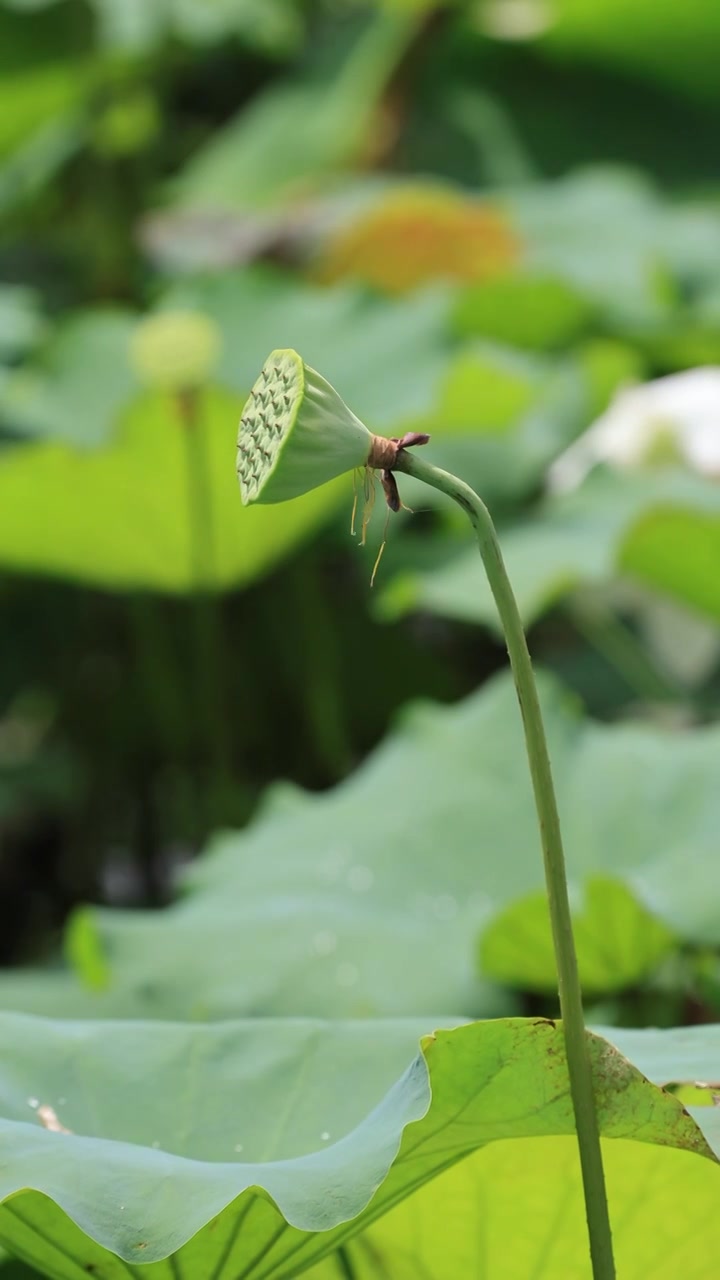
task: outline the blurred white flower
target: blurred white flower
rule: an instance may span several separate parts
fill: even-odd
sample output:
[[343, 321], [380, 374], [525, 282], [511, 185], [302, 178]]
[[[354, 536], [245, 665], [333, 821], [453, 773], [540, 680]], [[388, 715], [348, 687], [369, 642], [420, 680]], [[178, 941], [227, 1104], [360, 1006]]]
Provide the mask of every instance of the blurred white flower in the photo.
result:
[[578, 486], [595, 464], [601, 462], [621, 468], [632, 468], [659, 461], [677, 461], [705, 475], [720, 477], [720, 367], [705, 367], [661, 378], [652, 382], [620, 391], [604, 414], [552, 464], [548, 474], [548, 488], [554, 492], [567, 491]]

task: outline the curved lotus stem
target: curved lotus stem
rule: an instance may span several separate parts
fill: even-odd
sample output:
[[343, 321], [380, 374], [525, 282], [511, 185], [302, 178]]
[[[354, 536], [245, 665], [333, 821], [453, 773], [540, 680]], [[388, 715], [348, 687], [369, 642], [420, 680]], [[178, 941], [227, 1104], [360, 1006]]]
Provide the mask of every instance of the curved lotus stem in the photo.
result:
[[568, 1068], [580, 1155], [594, 1280], [614, 1280], [615, 1271], [599, 1131], [573, 935], [562, 840], [547, 744], [531, 661], [517, 604], [506, 572], [496, 532], [489, 513], [479, 496], [464, 482], [407, 451], [411, 445], [426, 443], [427, 437], [414, 434], [393, 441], [372, 435], [321, 376], [307, 366], [294, 351], [276, 351], [269, 357], [242, 415], [238, 444], [238, 466], [243, 502], [274, 502], [296, 496], [362, 464], [382, 470], [391, 507], [395, 505], [396, 486], [387, 482], [395, 470], [409, 474], [448, 495], [466, 512], [476, 532], [481, 555], [503, 627], [520, 706], [539, 827], [557, 968]]

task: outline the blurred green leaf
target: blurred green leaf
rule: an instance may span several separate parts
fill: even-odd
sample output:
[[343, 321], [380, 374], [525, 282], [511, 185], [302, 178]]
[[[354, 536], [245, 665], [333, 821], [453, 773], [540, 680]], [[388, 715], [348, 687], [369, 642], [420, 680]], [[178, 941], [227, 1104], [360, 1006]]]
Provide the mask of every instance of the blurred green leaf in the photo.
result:
[[[503, 554], [525, 624], [529, 625], [579, 585], [608, 582], [621, 571], [713, 616], [720, 616], [720, 606], [713, 567], [717, 562], [720, 493], [713, 482], [674, 471], [628, 475], [597, 469], [575, 492], [546, 499], [533, 517], [527, 517], [501, 530]], [[395, 567], [395, 576], [383, 590], [378, 603], [379, 613], [390, 620], [417, 609], [499, 629], [497, 611], [475, 548], [458, 539], [435, 545], [429, 556], [422, 541], [415, 549], [410, 540], [387, 560], [386, 572]]]
[[39, 301], [34, 290], [24, 286], [0, 285], [0, 360], [14, 358], [32, 349], [39, 341], [44, 334], [45, 322], [40, 310]]
[[82, 148], [86, 135], [86, 127], [78, 117], [61, 117], [48, 122], [17, 148], [0, 165], [0, 214], [4, 215], [31, 200], [51, 181], [62, 168]]
[[208, 314], [218, 326], [224, 341], [217, 377], [220, 382], [245, 395], [272, 348], [295, 347], [311, 367], [317, 367], [372, 430], [399, 434], [405, 421], [431, 409], [450, 359], [446, 334], [449, 297], [445, 290], [432, 290], [407, 300], [392, 301], [368, 297], [356, 288], [320, 289], [268, 271], [250, 270], [183, 282], [171, 288], [164, 298], [164, 306], [180, 308], [190, 307]]
[[[486, 1146], [516, 1149], [515, 1171], [529, 1163], [556, 1200], [553, 1222], [577, 1181], [574, 1125], [561, 1028], [547, 1021], [513, 1020], [470, 1025], [426, 1036], [413, 1060], [419, 1027], [410, 1023], [332, 1025], [266, 1021], [211, 1027], [70, 1024], [5, 1016], [1, 1127], [9, 1157], [0, 1216], [2, 1240], [49, 1276], [64, 1280], [69, 1268], [106, 1270], [141, 1259], [149, 1275], [167, 1273], [160, 1260], [173, 1256], [173, 1272], [272, 1277], [300, 1273], [450, 1167]], [[610, 1203], [640, 1174], [656, 1216], [667, 1199], [667, 1186], [681, 1185], [704, 1215], [703, 1247], [713, 1248], [717, 1217], [707, 1210], [718, 1184], [717, 1161], [695, 1122], [674, 1097], [653, 1086], [606, 1041], [587, 1037], [597, 1085], [601, 1132], [616, 1141], [625, 1162], [609, 1160]], [[505, 1241], [502, 1274], [527, 1274], [529, 1240], [522, 1232], [517, 1252]], [[583, 1214], [576, 1213], [565, 1239], [573, 1257], [580, 1236], [586, 1251]], [[465, 1213], [461, 1252], [478, 1245], [475, 1217]], [[547, 1276], [547, 1247], [532, 1239], [536, 1276]], [[640, 1277], [638, 1262], [648, 1256], [640, 1240], [626, 1275]], [[432, 1252], [459, 1254], [444, 1232]], [[496, 1191], [516, 1190], [508, 1164]], [[390, 1221], [390, 1255], [405, 1243]], [[680, 1215], [681, 1239], [699, 1228]], [[78, 1087], [91, 1069], [92, 1089]], [[468, 1191], [474, 1181], [459, 1174]]]
[[[417, 237], [423, 233], [423, 206], [427, 223], [432, 227], [432, 202], [453, 199], [477, 217], [480, 242], [486, 237], [487, 266], [495, 273], [458, 294], [453, 314], [456, 331], [538, 349], [553, 349], [588, 331], [591, 325], [626, 335], [662, 332], [680, 306], [682, 288], [708, 292], [717, 282], [716, 264], [720, 259], [720, 222], [713, 198], [672, 201], [657, 191], [649, 177], [633, 169], [591, 164], [560, 179], [517, 183], [498, 188], [489, 199], [437, 180], [410, 178], [358, 180], [345, 186], [342, 194], [321, 204], [314, 224], [310, 218], [301, 228], [311, 240], [314, 232], [321, 260], [332, 257], [324, 243], [328, 234], [353, 243], [352, 233], [380, 218], [383, 208], [415, 210], [420, 225], [411, 228]], [[353, 248], [367, 271], [370, 247], [362, 242]], [[387, 240], [379, 236], [375, 257], [387, 250]], [[347, 270], [353, 263], [353, 251], [340, 256]], [[402, 255], [402, 237], [398, 234], [394, 252]], [[415, 244], [408, 250], [411, 257], [421, 252]]]
[[593, 313], [587, 301], [562, 280], [534, 273], [522, 274], [518, 273], [473, 286], [460, 292], [453, 312], [453, 326], [461, 336], [480, 336], [518, 347], [542, 350], [552, 350], [566, 346], [586, 329]]
[[[580, 960], [580, 974], [584, 993], [607, 992], [637, 985], [654, 971], [661, 960], [675, 948], [676, 942], [672, 932], [643, 906], [625, 884], [600, 875], [588, 879], [579, 901], [574, 902], [574, 932]], [[480, 963], [484, 973], [498, 980], [513, 984], [521, 972], [533, 991], [554, 992], [557, 987], [557, 974], [546, 892], [541, 890], [515, 902], [498, 914], [484, 932], [480, 947]], [[529, 949], [533, 956], [533, 974], [530, 982], [526, 958]]]
[[720, 250], [720, 222], [714, 210], [700, 205], [673, 206], [659, 198], [650, 181], [630, 170], [592, 167], [551, 183], [540, 184], [506, 192], [502, 200], [526, 245], [525, 261], [530, 272], [556, 277], [595, 305], [613, 325], [656, 324], [669, 316], [676, 301], [675, 279], [692, 282], [703, 275], [709, 262], [717, 261]]
[[97, 114], [93, 123], [92, 140], [95, 151], [105, 158], [128, 157], [143, 152], [156, 140], [162, 124], [158, 99], [146, 89], [135, 88], [116, 95], [114, 99]]
[[553, 0], [548, 7], [548, 24], [541, 39], [542, 49], [565, 62], [582, 60], [630, 74], [658, 80], [701, 100], [718, 100], [718, 86], [714, 53], [720, 41], [720, 11], [713, 0], [688, 0], [680, 7], [671, 0]]
[[449, 8], [455, 5], [462, 5], [465, 0], [371, 0], [376, 8], [405, 12], [426, 12], [430, 10], [441, 8]]
[[184, 209], [249, 209], [267, 206], [293, 195], [305, 196], [318, 181], [355, 162], [365, 142], [379, 98], [416, 29], [417, 17], [411, 14], [389, 13], [372, 19], [333, 78], [327, 76], [308, 81], [282, 82], [268, 87], [199, 150], [172, 183], [171, 192], [175, 205]]
[[591, 420], [605, 411], [615, 394], [625, 386], [642, 381], [646, 370], [642, 354], [630, 343], [611, 338], [598, 337], [587, 340], [581, 345], [576, 354], [589, 381], [591, 396]]
[[[283, 345], [301, 350], [308, 363], [320, 366], [352, 407], [375, 430], [390, 432], [400, 430], [404, 421], [431, 409], [450, 360], [446, 334], [449, 299], [446, 291], [430, 291], [407, 302], [368, 298], [358, 289], [340, 288], [329, 292], [268, 271], [252, 270], [187, 281], [170, 287], [161, 299], [162, 309], [199, 311], [217, 324], [223, 344], [217, 374], [219, 383], [245, 397], [269, 351]], [[0, 418], [10, 430], [61, 438], [77, 445], [99, 446], [113, 437], [121, 412], [139, 389], [138, 379], [130, 364], [130, 339], [139, 318], [126, 310], [93, 308], [69, 316], [59, 325], [37, 357], [12, 372], [0, 389]], [[515, 363], [524, 371], [529, 367], [519, 355]], [[520, 390], [526, 398], [533, 392]]]
[[474, 433], [504, 436], [532, 406], [539, 384], [553, 376], [550, 367], [532, 363], [514, 351], [476, 343], [456, 355], [443, 383], [437, 415], [450, 434]]
[[110, 972], [92, 911], [80, 908], [73, 912], [65, 931], [63, 942], [64, 955], [68, 963], [85, 987], [93, 991], [104, 990], [109, 984]]
[[[199, 584], [194, 570], [184, 432], [170, 398], [137, 400], [138, 381], [129, 361], [130, 341], [138, 319], [127, 311], [95, 309], [77, 313], [59, 326], [36, 359], [8, 372], [0, 388], [0, 418], [8, 432], [49, 436], [48, 442], [4, 452], [0, 475], [0, 563], [17, 569], [56, 574], [115, 587], [148, 586], [181, 592]], [[196, 309], [218, 325], [223, 345], [217, 379], [244, 397], [271, 348], [293, 344], [331, 376], [342, 393], [373, 428], [393, 433], [432, 405], [449, 359], [445, 337], [448, 300], [444, 290], [408, 301], [373, 300], [350, 288], [328, 292], [265, 272], [252, 271], [184, 283], [167, 291], [162, 307]], [[234, 443], [242, 400], [219, 390], [210, 396], [205, 431], [209, 445], [207, 489], [213, 512], [213, 563], [203, 570], [201, 585], [220, 587], [245, 583], [271, 566], [347, 494], [348, 511], [352, 504], [352, 478], [320, 491], [298, 507], [242, 511], [234, 473]], [[43, 531], [51, 518], [54, 535], [50, 541]], [[40, 508], [44, 513], [42, 526], [32, 516]]]
[[[475, 340], [450, 356], [431, 410], [403, 424], [403, 429], [410, 428], [431, 433], [432, 461], [460, 475], [492, 503], [515, 501], [535, 488], [552, 460], [576, 438], [588, 422], [596, 393], [583, 362], [574, 357], [552, 359]], [[436, 505], [454, 509], [449, 500], [439, 499], [426, 487], [403, 477], [402, 489], [412, 510]]]
[[709, 617], [720, 621], [720, 497], [714, 511], [704, 511], [678, 505], [661, 505], [639, 517], [624, 541], [619, 557], [620, 567], [635, 577]]
[[93, 81], [94, 69], [89, 59], [68, 60], [54, 64], [41, 64], [35, 67], [24, 67], [14, 73], [3, 72], [2, 79], [4, 109], [0, 116], [0, 158], [4, 158], [21, 144], [25, 142], [43, 126], [69, 115], [83, 102]]
[[351, 504], [352, 483], [348, 480], [317, 490], [296, 502], [277, 507], [243, 509], [234, 472], [236, 426], [241, 409], [241, 400], [217, 389], [205, 396], [200, 424], [211, 525], [204, 528], [204, 563], [198, 579], [198, 548], [194, 545], [191, 476], [198, 480], [196, 457], [170, 396], [148, 395], [135, 401], [124, 417], [113, 442], [93, 451], [59, 443], [26, 444], [4, 452], [0, 464], [0, 563], [15, 570], [55, 575], [123, 590], [138, 586], [181, 593], [199, 587], [218, 589], [248, 583], [271, 567], [334, 510], [343, 491]]
[[668, 372], [680, 371], [704, 365], [716, 365], [720, 363], [720, 334], [716, 324], [699, 322], [693, 313], [679, 307], [674, 309], [666, 324], [639, 331], [626, 331], [625, 336], [654, 366]]
[[136, 321], [131, 313], [117, 309], [95, 309], [69, 316], [55, 331], [35, 362], [16, 370], [0, 390], [0, 421], [11, 431], [57, 438], [79, 446], [98, 447], [112, 437], [121, 411], [140, 388], [128, 359], [128, 346]]
[[294, 49], [302, 32], [301, 12], [295, 0], [168, 0], [153, 0], [152, 4], [143, 0], [123, 0], [120, 5], [113, 0], [92, 0], [99, 22], [99, 37], [101, 44], [113, 50], [121, 50], [139, 54], [175, 37], [192, 45], [207, 45], [237, 37], [249, 44], [273, 54], [286, 54]]
[[[504, 558], [525, 626], [530, 624], [581, 583], [606, 581], [614, 574], [614, 552], [622, 529], [628, 526], [638, 508], [621, 487], [597, 476], [578, 493], [547, 500], [535, 518], [525, 518], [500, 530]], [[463, 537], [436, 546], [431, 560], [427, 557], [424, 540], [414, 549], [411, 542], [390, 561], [388, 572], [399, 560], [400, 566], [378, 600], [378, 613], [389, 620], [418, 609], [460, 621], [481, 623], [498, 631], [500, 627], [497, 610], [476, 549]]]

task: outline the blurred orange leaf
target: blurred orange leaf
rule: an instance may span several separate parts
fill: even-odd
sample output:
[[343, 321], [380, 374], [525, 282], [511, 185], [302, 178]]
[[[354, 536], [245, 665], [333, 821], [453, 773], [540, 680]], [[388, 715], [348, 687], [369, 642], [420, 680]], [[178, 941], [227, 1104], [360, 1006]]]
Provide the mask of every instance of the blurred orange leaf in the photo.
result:
[[413, 187], [389, 195], [338, 235], [323, 252], [315, 266], [315, 275], [324, 284], [348, 278], [360, 280], [386, 293], [400, 293], [433, 281], [445, 279], [464, 282], [480, 282], [505, 271], [518, 260], [520, 243], [505, 214], [500, 210], [456, 192], [428, 187]]

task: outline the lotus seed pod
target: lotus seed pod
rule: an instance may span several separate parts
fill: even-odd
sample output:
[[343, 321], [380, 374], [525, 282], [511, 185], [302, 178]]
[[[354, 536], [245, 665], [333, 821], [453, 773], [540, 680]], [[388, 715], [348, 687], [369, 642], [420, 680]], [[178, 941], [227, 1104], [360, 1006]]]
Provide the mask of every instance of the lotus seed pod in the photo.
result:
[[220, 332], [211, 318], [201, 313], [189, 311], [166, 311], [149, 317], [138, 324], [131, 340], [131, 358], [133, 366], [142, 380], [152, 386], [172, 391], [181, 391], [199, 386], [208, 380], [216, 365], [221, 345]]
[[373, 438], [370, 432], [345, 404], [333, 387], [293, 350], [275, 350], [267, 359], [243, 410], [238, 435], [237, 469], [243, 503], [278, 503], [296, 497], [366, 463]]

